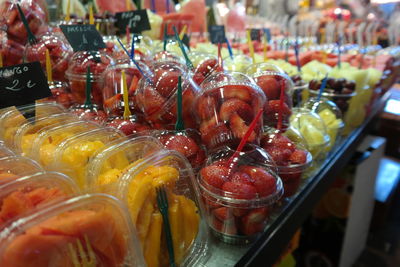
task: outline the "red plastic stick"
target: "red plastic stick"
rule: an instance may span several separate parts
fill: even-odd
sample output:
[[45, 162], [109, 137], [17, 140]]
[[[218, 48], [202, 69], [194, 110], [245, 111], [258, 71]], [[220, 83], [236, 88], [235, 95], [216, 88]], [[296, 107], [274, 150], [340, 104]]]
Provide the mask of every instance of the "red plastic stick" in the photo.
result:
[[285, 81], [283, 78], [281, 81], [281, 90], [280, 95], [279, 110], [278, 117], [277, 130], [281, 131], [280, 130], [282, 129], [283, 111], [284, 99]]
[[[231, 157], [228, 162], [229, 162], [228, 166], [232, 166], [231, 165], [233, 161], [240, 153], [247, 142], [257, 123], [257, 122], [260, 118], [263, 112], [263, 111], [262, 107], [258, 112], [253, 120], [250, 125], [247, 131], [241, 140], [235, 152]], [[233, 167], [232, 168], [233, 170]]]
[[221, 43], [218, 43], [218, 71], [223, 71], [223, 62], [221, 52], [221, 45], [222, 47]]

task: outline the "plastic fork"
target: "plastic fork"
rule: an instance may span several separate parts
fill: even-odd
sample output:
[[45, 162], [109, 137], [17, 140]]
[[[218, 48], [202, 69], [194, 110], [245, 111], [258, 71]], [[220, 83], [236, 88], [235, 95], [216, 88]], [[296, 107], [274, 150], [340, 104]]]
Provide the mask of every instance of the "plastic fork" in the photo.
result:
[[95, 254], [87, 237], [87, 236], [84, 237], [85, 241], [86, 252], [80, 240], [78, 239], [76, 243], [76, 247], [75, 247], [70, 243], [68, 244], [68, 248], [72, 261], [74, 267], [95, 267], [96, 265], [96, 258]]
[[157, 192], [157, 201], [158, 207], [163, 218], [163, 222], [164, 230], [166, 234], [166, 238], [167, 246], [169, 257], [169, 263], [171, 267], [176, 267], [173, 244], [171, 231], [168, 214], [168, 200], [165, 188], [164, 186], [159, 186], [161, 187], [156, 188]]

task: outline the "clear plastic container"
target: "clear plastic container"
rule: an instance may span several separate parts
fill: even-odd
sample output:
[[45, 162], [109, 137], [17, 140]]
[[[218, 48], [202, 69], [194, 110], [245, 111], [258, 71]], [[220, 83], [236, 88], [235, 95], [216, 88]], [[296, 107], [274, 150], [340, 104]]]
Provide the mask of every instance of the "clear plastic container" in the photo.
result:
[[0, 159], [0, 185], [5, 184], [17, 178], [36, 173], [44, 171], [39, 164], [29, 158], [17, 156], [11, 156], [5, 157]]
[[206, 157], [206, 153], [205, 148], [201, 143], [201, 139], [200, 134], [197, 130], [191, 129], [187, 129], [182, 131], [168, 130], [156, 130], [144, 132], [143, 134], [147, 134], [156, 138], [164, 145], [166, 149], [178, 151], [187, 158], [193, 168], [195, 173], [202, 167], [205, 161]]
[[114, 64], [114, 60], [109, 56], [103, 52], [93, 51], [90, 52], [86, 51], [80, 51], [75, 53], [70, 59], [68, 69], [65, 74], [69, 82], [74, 101], [79, 104], [84, 104], [86, 97], [86, 80], [87, 68], [90, 66], [91, 93], [92, 103], [96, 104], [101, 108], [103, 104], [103, 89], [104, 83], [102, 75], [108, 66]]
[[86, 259], [98, 266], [144, 266], [143, 257], [140, 250], [135, 231], [128, 218], [126, 209], [113, 197], [101, 194], [86, 194], [48, 206], [33, 214], [20, 219], [0, 233], [0, 266], [30, 266], [34, 267], [53, 266], [59, 263], [65, 266], [81, 266], [85, 264], [81, 259]]
[[66, 109], [59, 105], [54, 103], [38, 103], [31, 105], [21, 106], [17, 108], [15, 107], [7, 108], [0, 116], [0, 139], [4, 141], [8, 145], [12, 145], [12, 141], [15, 134], [19, 127], [23, 124], [27, 122], [31, 122], [42, 117], [54, 114], [65, 113]]
[[290, 122], [291, 126], [297, 129], [302, 135], [307, 142], [309, 151], [312, 155], [314, 162], [316, 162], [325, 159], [327, 151], [325, 147], [328, 147], [330, 143], [330, 138], [327, 132], [326, 126], [324, 122], [318, 114], [307, 109], [301, 108], [295, 108], [291, 117], [290, 118]]
[[0, 158], [3, 158], [13, 156], [15, 155], [14, 152], [13, 152], [7, 147], [2, 143], [0, 143]]
[[135, 114], [137, 115], [132, 115], [127, 118], [121, 117], [112, 118], [112, 119], [108, 121], [106, 125], [117, 129], [121, 131], [126, 135], [128, 136], [132, 135], [136, 135], [142, 132], [150, 130], [150, 125], [145, 121], [144, 116], [140, 114]]
[[340, 110], [334, 102], [329, 100], [325, 98], [321, 98], [318, 102], [318, 98], [311, 98], [305, 103], [304, 103], [303, 107], [309, 109], [314, 112], [315, 112], [319, 115], [326, 125], [327, 131], [330, 137], [330, 143], [326, 150], [331, 150], [341, 140], [341, 136], [343, 129], [345, 125], [343, 121], [342, 114]]
[[198, 206], [198, 193], [195, 184], [195, 178], [189, 162], [179, 153], [175, 151], [162, 150], [131, 168], [120, 178], [113, 194], [123, 201], [128, 207], [133, 222], [136, 227], [146, 261], [149, 266], [169, 266], [169, 255], [164, 235], [163, 218], [157, 203], [157, 187], [161, 191], [164, 187], [169, 204], [168, 216], [173, 244], [175, 262], [177, 266], [195, 266], [204, 264], [208, 254], [208, 233], [205, 223], [201, 220], [202, 206]]
[[245, 55], [235, 55], [233, 59], [230, 57], [228, 57], [224, 58], [223, 62], [223, 66], [225, 70], [230, 71], [237, 72], [241, 72], [246, 73], [246, 70], [253, 62], [251, 58]]
[[102, 107], [99, 106], [95, 104], [91, 105], [93, 106], [88, 106], [84, 104], [82, 105], [74, 105], [74, 106], [70, 108], [70, 112], [75, 115], [80, 119], [82, 120], [94, 122], [99, 124], [102, 125], [107, 121], [107, 114], [103, 111]]
[[282, 109], [282, 123], [283, 129], [288, 126], [289, 118], [292, 112], [291, 111], [292, 107], [293, 83], [289, 76], [282, 70], [278, 67], [274, 65], [266, 63], [260, 63], [251, 65], [247, 68], [246, 73], [254, 79], [256, 83], [262, 90], [265, 93], [267, 100], [264, 110], [264, 125], [267, 126], [276, 128], [278, 123], [280, 110], [280, 97], [282, 88], [284, 88], [284, 101]]
[[[259, 111], [265, 104], [265, 96], [259, 87], [255, 85], [251, 78], [241, 73], [225, 73], [221, 72], [209, 76], [202, 84], [202, 90], [195, 99], [192, 112], [197, 118], [203, 142], [209, 151], [220, 146], [229, 145], [235, 149], [246, 132], [251, 122]], [[258, 144], [263, 123], [261, 117], [249, 139], [248, 142]]]
[[307, 143], [298, 131], [292, 127], [290, 127], [284, 132], [271, 127], [264, 133], [261, 141], [261, 145], [274, 161], [277, 167], [279, 177], [282, 179], [284, 190], [284, 197], [289, 197], [294, 195], [298, 190], [301, 184], [302, 180], [306, 178], [306, 171], [310, 166], [312, 162], [312, 157], [311, 153], [307, 151]]
[[[132, 113], [137, 109], [136, 105], [135, 96], [136, 89], [138, 88], [139, 81], [142, 77], [141, 73], [136, 66], [130, 59], [123, 60], [125, 61], [120, 61], [115, 65], [108, 66], [104, 73], [104, 81], [103, 96], [104, 100], [103, 107], [109, 117], [118, 117], [122, 116], [124, 112], [123, 91], [122, 71], [124, 70], [125, 74], [128, 92], [129, 106]], [[147, 76], [151, 76], [149, 68], [141, 62], [138, 62], [140, 69], [145, 72]]]
[[79, 191], [75, 183], [68, 177], [59, 173], [48, 172], [44, 173], [37, 173], [32, 175], [19, 178], [4, 185], [0, 186], [0, 230], [9, 223], [36, 210], [40, 209], [43, 205], [63, 200], [70, 196], [77, 194]]
[[126, 140], [124, 141], [117, 141], [110, 143], [102, 150], [92, 157], [87, 168], [87, 175], [88, 187], [92, 189], [97, 188], [104, 190], [100, 187], [109, 186], [116, 183], [123, 174], [125, 172], [145, 159], [163, 149], [163, 145], [155, 138], [148, 136], [144, 136]]
[[216, 56], [212, 54], [208, 54], [199, 52], [190, 52], [189, 55], [188, 55], [194, 67], [194, 74], [197, 78], [198, 75], [200, 77], [195, 80], [196, 83], [200, 85], [204, 80], [206, 78], [213, 72], [218, 64], [218, 60]]
[[242, 244], [254, 241], [264, 230], [273, 211], [274, 206], [281, 197], [283, 193], [282, 181], [276, 173], [277, 169], [272, 160], [263, 149], [254, 145], [249, 144], [244, 147], [243, 151], [230, 160], [236, 151], [225, 147], [209, 155], [206, 166], [199, 173], [197, 181], [204, 206], [205, 206], [208, 225], [216, 236], [223, 241], [232, 244]]
[[26, 62], [30, 62], [39, 61], [42, 67], [43, 71], [47, 74], [46, 69], [46, 48], [49, 52], [50, 60], [51, 62], [53, 79], [56, 81], [66, 81], [65, 73], [68, 68], [68, 62], [73, 53], [72, 47], [70, 45], [63, 34], [60, 32], [48, 32], [38, 37], [37, 38], [37, 43], [33, 44], [27, 44], [24, 53], [24, 58]]
[[53, 160], [57, 147], [65, 140], [69, 138], [77, 135], [81, 133], [88, 132], [92, 130], [97, 129], [100, 127], [98, 124], [91, 122], [86, 122], [79, 121], [75, 122], [72, 122], [57, 126], [43, 131], [34, 139], [32, 148], [28, 155], [30, 157], [36, 160], [44, 167], [48, 166]]
[[2, 57], [3, 61], [3, 65], [4, 67], [9, 66], [20, 64], [22, 64], [24, 48], [24, 45], [21, 44], [7, 37], [7, 33], [3, 31], [0, 31], [0, 53]]
[[164, 126], [176, 124], [176, 102], [178, 83], [178, 77], [181, 76], [182, 80], [182, 110], [185, 127], [190, 128], [195, 128], [196, 124], [191, 112], [192, 112], [192, 104], [196, 94], [198, 93], [200, 89], [193, 81], [190, 74], [185, 71], [174, 63], [172, 62], [166, 61], [164, 62], [156, 62], [151, 66], [150, 71], [154, 74], [151, 78], [151, 83], [146, 79], [142, 78], [139, 82], [138, 88], [136, 92], [136, 99], [138, 107], [143, 113], [148, 121], [152, 122], [154, 124], [158, 124]]
[[46, 6], [45, 2], [41, 1], [37, 1], [27, 0], [19, 1], [7, 0], [1, 2], [0, 7], [0, 14], [2, 14], [0, 21], [0, 26], [4, 27], [4, 28], [7, 33], [8, 38], [21, 44], [24, 45], [27, 43], [28, 35], [18, 11], [17, 3], [20, 5], [21, 9], [25, 16], [28, 23], [30, 29], [35, 36], [40, 34], [41, 28], [46, 25], [47, 17], [46, 10]]
[[37, 102], [52, 102], [57, 103], [65, 108], [70, 108], [74, 103], [71, 92], [69, 86], [70, 85], [66, 82], [58, 81], [54, 81], [52, 82], [48, 82], [50, 90], [51, 90], [52, 96], [40, 100]]
[[300, 82], [302, 83], [298, 85], [294, 85], [293, 90], [292, 102], [294, 107], [299, 107], [307, 100], [309, 93], [308, 83], [306, 83], [303, 81]]
[[61, 113], [43, 117], [38, 119], [33, 122], [28, 121], [20, 125], [14, 136], [11, 148], [18, 154], [26, 156], [32, 147], [33, 145], [33, 141], [41, 132], [46, 130], [50, 128], [65, 124], [71, 122], [78, 121], [78, 117], [73, 116], [69, 113]]
[[105, 148], [108, 143], [117, 140], [122, 141], [124, 136], [121, 132], [113, 128], [106, 127], [106, 128], [95, 129], [88, 132], [84, 132], [72, 137], [66, 139], [59, 144], [55, 150], [52, 159], [47, 168], [50, 170], [62, 172], [72, 178], [80, 188], [86, 188], [88, 183], [86, 177], [86, 169], [91, 158], [95, 155], [97, 151], [100, 151]]

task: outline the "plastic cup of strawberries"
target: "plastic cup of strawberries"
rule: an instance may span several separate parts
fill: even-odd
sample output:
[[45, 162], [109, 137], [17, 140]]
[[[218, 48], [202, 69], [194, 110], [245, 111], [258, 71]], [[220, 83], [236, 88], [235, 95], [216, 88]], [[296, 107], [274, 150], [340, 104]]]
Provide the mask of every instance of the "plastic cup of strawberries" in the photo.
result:
[[86, 74], [88, 66], [90, 66], [90, 72], [91, 70], [90, 79], [92, 84], [91, 87], [91, 92], [92, 102], [101, 107], [103, 106], [103, 89], [104, 83], [102, 74], [103, 74], [108, 66], [114, 64], [114, 60], [103, 52], [95, 51], [77, 51], [72, 57], [69, 62], [69, 66], [66, 72], [66, 76], [69, 82], [72, 94], [75, 102], [82, 105], [85, 101], [86, 97], [85, 91], [86, 87]]
[[7, 33], [0, 30], [0, 53], [2, 57], [4, 67], [9, 66], [20, 64], [22, 64], [24, 49], [25, 49], [24, 45], [21, 44], [7, 37]]
[[305, 140], [297, 130], [289, 126], [285, 132], [272, 128], [265, 131], [261, 140], [261, 145], [270, 156], [276, 165], [278, 174], [282, 181], [284, 189], [284, 197], [291, 197], [297, 192], [301, 184], [302, 179], [305, 178], [306, 171], [310, 166], [312, 162], [312, 157], [311, 153], [307, 151], [307, 145]]
[[43, 6], [39, 5], [41, 1], [24, 0], [20, 1], [7, 0], [1, 2], [0, 7], [0, 12], [1, 16], [0, 21], [0, 28], [4, 28], [7, 33], [8, 39], [12, 40], [21, 44], [24, 45], [26, 44], [28, 35], [20, 16], [17, 7], [17, 3], [20, 5], [21, 9], [25, 16], [28, 23], [30, 29], [35, 36], [39, 34], [43, 26], [46, 26], [47, 16]]
[[[132, 114], [139, 110], [136, 105], [135, 95], [139, 82], [142, 77], [141, 73], [135, 64], [127, 57], [116, 62], [116, 64], [108, 66], [103, 75], [104, 86], [103, 91], [103, 107], [105, 111], [110, 118], [121, 117], [124, 113], [123, 90], [122, 71], [125, 71], [128, 92], [129, 108]], [[141, 62], [137, 62], [141, 70], [151, 77], [151, 72], [147, 66]]]
[[193, 71], [195, 76], [198, 77], [195, 82], [200, 85], [215, 69], [218, 64], [218, 60], [216, 56], [211, 54], [204, 53], [198, 52], [190, 52], [189, 55], [188, 55], [194, 67], [194, 71]]
[[229, 160], [236, 151], [228, 147], [224, 147], [216, 151], [209, 156], [205, 167], [200, 170], [197, 180], [201, 197], [206, 211], [207, 222], [213, 233], [224, 242], [235, 244], [240, 244], [253, 241], [259, 234], [263, 232], [272, 212], [275, 204], [281, 198], [283, 191], [282, 181], [276, 173], [276, 169], [273, 162], [262, 148], [251, 144], [247, 144], [242, 152], [232, 161]]
[[174, 150], [179, 152], [186, 157], [191, 164], [193, 168], [195, 173], [197, 173], [203, 165], [206, 159], [206, 152], [205, 148], [202, 144], [200, 134], [197, 130], [193, 129], [186, 129], [181, 131], [171, 130], [155, 130], [145, 133], [158, 139], [166, 148], [170, 150]]
[[62, 33], [56, 32], [47, 32], [39, 37], [37, 43], [33, 44], [27, 44], [24, 53], [24, 57], [27, 62], [39, 61], [45, 73], [46, 73], [46, 49], [48, 49], [52, 68], [53, 79], [59, 81], [66, 81], [65, 73], [68, 68], [68, 64], [69, 60], [73, 53], [72, 48]]
[[70, 108], [70, 110], [73, 114], [77, 115], [79, 119], [87, 121], [92, 121], [97, 123], [101, 125], [105, 124], [107, 120], [107, 116], [105, 112], [100, 107], [95, 104], [94, 104], [90, 107], [87, 106], [83, 104], [81, 105], [75, 105]]
[[176, 123], [177, 115], [177, 99], [178, 77], [182, 76], [182, 111], [184, 123], [187, 128], [195, 128], [196, 124], [192, 114], [192, 104], [200, 89], [193, 81], [190, 73], [187, 72], [174, 62], [168, 61], [164, 61], [162, 62], [156, 62], [150, 67], [150, 71], [153, 75], [147, 79], [143, 77], [139, 82], [138, 88], [136, 91], [136, 101], [140, 110], [153, 125], [166, 126], [174, 125]]
[[[220, 72], [212, 74], [201, 84], [202, 90], [194, 102], [193, 111], [196, 115], [203, 142], [209, 151], [225, 145], [236, 148], [240, 141], [244, 136], [256, 114], [265, 105], [265, 96], [258, 86], [247, 76], [241, 73], [233, 73]], [[250, 143], [259, 144], [260, 137], [262, 129], [262, 116], [247, 141]]]
[[52, 96], [46, 98], [39, 101], [48, 102], [54, 102], [59, 104], [68, 109], [69, 108], [74, 104], [69, 87], [68, 83], [67, 82], [59, 81], [51, 81], [53, 82], [48, 82], [49, 87], [52, 94]]
[[149, 125], [145, 120], [143, 115], [139, 114], [130, 115], [127, 119], [122, 116], [110, 118], [106, 123], [107, 126], [115, 128], [119, 130], [128, 136], [134, 136], [140, 133], [149, 131], [150, 130], [150, 126]]
[[[245, 72], [254, 79], [256, 83], [262, 90], [266, 96], [267, 100], [264, 109], [264, 126], [276, 127], [279, 119], [279, 113], [282, 112], [282, 125], [288, 125], [292, 107], [293, 84], [289, 76], [282, 70], [278, 67], [274, 65], [266, 63], [258, 63], [250, 66]], [[284, 102], [281, 110], [280, 101], [280, 94], [283, 87], [284, 89]]]

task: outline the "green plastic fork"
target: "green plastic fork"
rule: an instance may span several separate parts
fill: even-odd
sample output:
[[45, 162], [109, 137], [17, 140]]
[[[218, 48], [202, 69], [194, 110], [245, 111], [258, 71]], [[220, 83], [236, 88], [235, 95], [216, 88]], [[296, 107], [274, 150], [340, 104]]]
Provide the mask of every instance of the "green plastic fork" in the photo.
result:
[[87, 237], [87, 236], [84, 237], [85, 241], [85, 245], [87, 252], [85, 250], [80, 240], [78, 239], [76, 243], [76, 247], [74, 247], [70, 242], [68, 245], [69, 254], [70, 254], [72, 261], [74, 267], [96, 267], [96, 256]]

